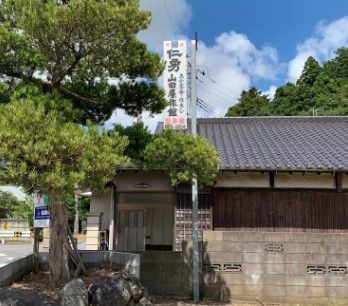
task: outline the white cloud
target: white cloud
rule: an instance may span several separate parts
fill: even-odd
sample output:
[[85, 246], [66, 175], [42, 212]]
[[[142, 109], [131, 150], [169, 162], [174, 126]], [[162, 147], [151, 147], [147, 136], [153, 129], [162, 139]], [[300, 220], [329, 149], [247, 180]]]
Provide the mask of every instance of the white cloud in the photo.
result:
[[[163, 42], [165, 40], [174, 40], [174, 32], [178, 38], [183, 38], [186, 36], [182, 34], [189, 23], [191, 18], [191, 8], [185, 0], [166, 0], [169, 13], [170, 11], [171, 21], [168, 17], [166, 10], [165, 4], [163, 0], [141, 0], [140, 3], [141, 9], [152, 11], [152, 21], [149, 28], [139, 34], [139, 39], [146, 43], [150, 49], [162, 54]], [[112, 128], [113, 124], [118, 123], [128, 127], [138, 119], [130, 116], [128, 116], [123, 110], [119, 109], [113, 112], [113, 114], [109, 120], [105, 122], [104, 126], [107, 128]], [[155, 115], [151, 116], [147, 111], [141, 117], [144, 122], [152, 132], [156, 129], [157, 122], [162, 121], [162, 115]], [[161, 79], [158, 84], [162, 84]]]
[[[129, 126], [136, 122], [139, 117], [137, 118], [127, 115], [123, 109], [116, 109], [113, 113], [110, 119], [108, 120], [104, 123], [104, 127], [107, 129], [111, 129], [113, 128], [113, 124], [120, 124], [124, 126]], [[154, 131], [156, 129], [157, 123], [157, 122], [162, 121], [162, 115], [160, 114], [152, 115], [151, 116], [149, 112], [144, 112], [141, 116], [142, 121], [149, 127], [150, 131]]]
[[279, 71], [277, 50], [269, 46], [265, 46], [258, 50], [253, 43], [248, 38], [245, 34], [238, 33], [231, 31], [231, 32], [222, 34], [216, 38], [216, 47], [233, 58], [241, 69], [251, 76], [255, 78], [259, 77], [263, 79], [274, 79]]
[[325, 21], [321, 21], [316, 27], [315, 33], [313, 37], [307, 39], [301, 44], [297, 45], [297, 54], [294, 59], [290, 61], [288, 68], [288, 79], [293, 82], [295, 82], [301, 74], [305, 62], [308, 57], [312, 56], [321, 61], [328, 60], [334, 56], [334, 51], [339, 48], [348, 46], [348, 15], [342, 18], [329, 23]]
[[[265, 46], [258, 48], [251, 42], [245, 34], [230, 31], [222, 34], [217, 37], [214, 44], [209, 46], [201, 42], [199, 45], [198, 57], [197, 61], [200, 69], [210, 73], [211, 78], [216, 82], [211, 81], [208, 76], [197, 75], [205, 84], [198, 82], [198, 97], [202, 99], [212, 107], [219, 115], [224, 115], [228, 107], [235, 103], [239, 97], [242, 90], [249, 88], [254, 80], [275, 80], [281, 68], [278, 58], [277, 50], [269, 46]], [[171, 19], [169, 19], [166, 10], [164, 0], [141, 0], [141, 8], [152, 11], [153, 19], [151, 24], [148, 29], [139, 34], [139, 38], [147, 44], [149, 48], [162, 54], [163, 40], [174, 40], [174, 31], [177, 37], [187, 39], [184, 33], [192, 17], [191, 7], [186, 0], [166, 0]], [[125, 125], [132, 124], [136, 119], [129, 117], [122, 111], [118, 110], [105, 125], [107, 127], [112, 127], [112, 123], [116, 122]], [[143, 117], [144, 122], [154, 131], [157, 121], [162, 119], [161, 115], [157, 115], [152, 119], [146, 113]], [[201, 116], [209, 116], [209, 114], [201, 110], [197, 113]]]
[[8, 192], [13, 194], [14, 195], [20, 200], [26, 200], [24, 199], [28, 196], [23, 192], [22, 188], [14, 186], [0, 186], [0, 191]]
[[164, 40], [174, 40], [174, 32], [179, 38], [186, 36], [182, 34], [190, 22], [192, 15], [190, 5], [184, 0], [166, 0], [166, 2], [171, 19], [168, 16], [164, 0], [141, 0], [140, 5], [142, 9], [152, 11], [152, 21], [147, 30], [141, 32], [139, 36], [141, 40], [148, 44], [151, 49], [162, 53], [163, 43]]
[[[276, 49], [266, 46], [259, 49], [250, 41], [246, 35], [232, 31], [222, 34], [217, 37], [213, 46], [208, 46], [203, 43], [200, 44], [198, 55], [198, 65], [209, 75], [205, 76], [197, 75], [205, 84], [198, 82], [198, 95], [221, 114], [225, 114], [228, 107], [235, 103], [239, 97], [242, 90], [248, 89], [251, 85], [253, 80], [257, 79], [270, 80], [274, 80], [279, 72], [281, 66], [279, 63]], [[216, 82], [209, 80], [209, 77]]]
[[267, 97], [271, 100], [274, 98], [277, 87], [278, 86], [272, 85], [269, 89], [261, 93], [264, 95], [269, 96]]

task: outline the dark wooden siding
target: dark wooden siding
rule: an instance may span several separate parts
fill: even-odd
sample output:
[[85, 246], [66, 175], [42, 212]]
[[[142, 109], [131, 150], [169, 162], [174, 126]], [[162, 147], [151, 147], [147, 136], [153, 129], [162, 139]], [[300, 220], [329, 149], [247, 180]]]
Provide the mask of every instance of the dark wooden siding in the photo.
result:
[[344, 230], [348, 229], [348, 193], [309, 191], [258, 190], [215, 190], [214, 194], [213, 223], [214, 229], [246, 229], [279, 230], [279, 228], [292, 231], [303, 230], [336, 230]]

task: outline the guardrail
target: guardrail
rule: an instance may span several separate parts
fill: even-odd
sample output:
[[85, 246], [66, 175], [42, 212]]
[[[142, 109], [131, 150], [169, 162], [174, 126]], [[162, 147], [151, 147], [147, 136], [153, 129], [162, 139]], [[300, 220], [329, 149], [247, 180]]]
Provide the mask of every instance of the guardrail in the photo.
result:
[[4, 231], [5, 230], [0, 230], [0, 240], [3, 245], [6, 239], [25, 238], [29, 238], [31, 237], [31, 233], [30, 230], [26, 231], [12, 231], [8, 230]]

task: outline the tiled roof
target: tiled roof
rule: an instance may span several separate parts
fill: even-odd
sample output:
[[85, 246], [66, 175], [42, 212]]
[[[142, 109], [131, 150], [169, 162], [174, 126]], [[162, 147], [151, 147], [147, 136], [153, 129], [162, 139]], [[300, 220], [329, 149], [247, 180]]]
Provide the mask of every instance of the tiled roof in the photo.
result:
[[217, 150], [221, 163], [221, 169], [242, 170], [307, 170], [330, 171], [348, 171], [348, 117], [321, 117], [246, 117], [211, 119], [198, 119], [198, 133], [206, 138]]

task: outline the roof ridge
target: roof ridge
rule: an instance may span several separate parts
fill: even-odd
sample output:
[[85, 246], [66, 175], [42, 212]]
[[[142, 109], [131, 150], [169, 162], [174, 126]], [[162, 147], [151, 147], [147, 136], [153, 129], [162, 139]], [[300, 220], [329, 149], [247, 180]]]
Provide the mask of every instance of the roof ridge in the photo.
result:
[[348, 121], [348, 116], [250, 116], [248, 117], [234, 117], [212, 118], [198, 118], [197, 121], [200, 122], [222, 122], [245, 121], [268, 121], [272, 120], [287, 121], [295, 121], [299, 120], [314, 121], [330, 121], [335, 122], [344, 121]]

